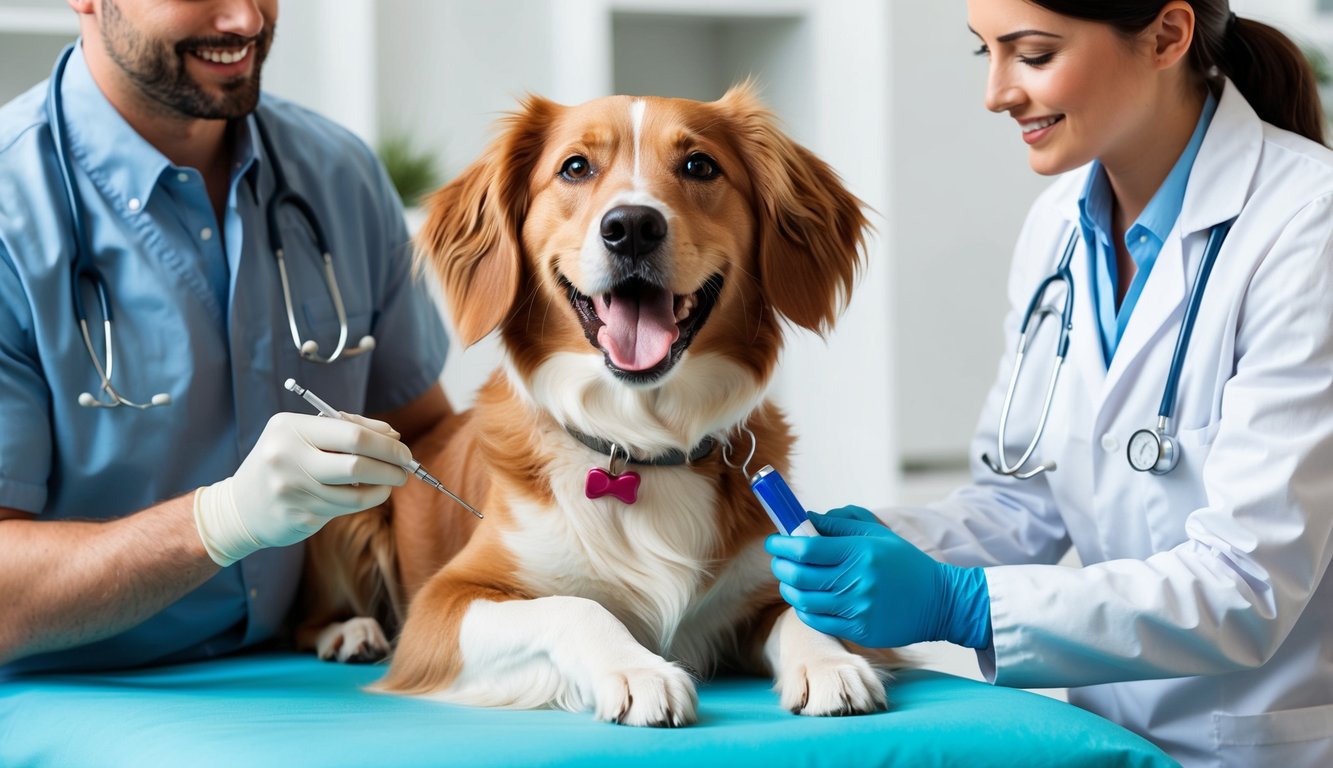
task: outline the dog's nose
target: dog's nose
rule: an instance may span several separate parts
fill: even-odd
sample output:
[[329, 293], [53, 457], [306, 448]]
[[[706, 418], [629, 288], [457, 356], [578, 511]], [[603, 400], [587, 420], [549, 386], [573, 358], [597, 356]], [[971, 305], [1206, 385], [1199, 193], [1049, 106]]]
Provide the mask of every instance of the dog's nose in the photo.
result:
[[604, 244], [610, 252], [618, 256], [633, 258], [645, 256], [653, 252], [666, 237], [668, 229], [666, 219], [655, 207], [637, 205], [624, 205], [613, 208], [606, 213], [601, 222], [601, 234]]

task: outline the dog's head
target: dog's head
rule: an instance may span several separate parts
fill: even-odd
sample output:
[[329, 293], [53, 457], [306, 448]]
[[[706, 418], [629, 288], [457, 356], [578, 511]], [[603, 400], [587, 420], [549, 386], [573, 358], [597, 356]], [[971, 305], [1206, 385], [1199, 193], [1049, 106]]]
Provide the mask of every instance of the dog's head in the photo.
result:
[[513, 370], [529, 383], [552, 358], [581, 355], [580, 371], [596, 370], [602, 386], [655, 391], [721, 360], [753, 379], [751, 406], [767, 385], [781, 345], [780, 318], [821, 333], [829, 328], [847, 299], [861, 261], [866, 221], [860, 204], [825, 163], [783, 134], [747, 84], [710, 103], [679, 99], [610, 97], [569, 108], [532, 96], [502, 124], [502, 131], [480, 159], [429, 200], [429, 216], [421, 235], [422, 251], [440, 276], [458, 339], [468, 345], [499, 328]]

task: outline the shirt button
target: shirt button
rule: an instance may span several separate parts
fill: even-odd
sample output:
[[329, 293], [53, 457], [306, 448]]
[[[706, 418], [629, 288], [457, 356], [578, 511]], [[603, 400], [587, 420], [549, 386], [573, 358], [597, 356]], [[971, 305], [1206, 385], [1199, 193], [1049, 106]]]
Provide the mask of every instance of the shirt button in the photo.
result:
[[213, 230], [207, 226], [199, 231], [199, 236], [201, 240], [207, 241], [211, 239], [213, 235]]
[[177, 176], [178, 181], [182, 183], [187, 183], [190, 179], [189, 173], [184, 172], [180, 172]]
[[1101, 444], [1104, 450], [1108, 452], [1115, 452], [1118, 448], [1118, 442], [1115, 437], [1108, 433], [1103, 435], [1101, 439]]
[[137, 212], [141, 207], [141, 201], [137, 198], [133, 198], [128, 201], [128, 206], [129, 210], [133, 212]]
[[258, 595], [258, 589], [252, 587], [249, 591], [249, 596], [251, 600], [257, 599]]
[[1145, 235], [1141, 235], [1139, 238], [1139, 243], [1142, 244], [1146, 244], [1149, 238]]

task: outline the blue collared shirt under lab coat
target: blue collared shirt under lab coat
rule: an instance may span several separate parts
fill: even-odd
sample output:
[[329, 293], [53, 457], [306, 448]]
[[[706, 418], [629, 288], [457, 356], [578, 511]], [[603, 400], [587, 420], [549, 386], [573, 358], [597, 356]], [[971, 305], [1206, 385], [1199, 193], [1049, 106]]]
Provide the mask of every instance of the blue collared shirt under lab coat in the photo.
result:
[[1104, 363], [1108, 365], [1156, 260], [1181, 211], [1191, 170], [1217, 107], [1217, 99], [1209, 93], [1189, 142], [1158, 190], [1125, 235], [1126, 247], [1136, 266], [1136, 272], [1118, 309], [1115, 304], [1119, 289], [1116, 251], [1111, 239], [1112, 192], [1104, 169], [1099, 161], [1094, 161], [1082, 196], [1079, 200], [1080, 226], [1090, 264], [1090, 273], [1094, 278], [1090, 287], [1101, 338]]
[[[86, 408], [76, 403], [81, 392], [99, 393], [100, 382], [78, 330], [71, 298], [72, 237], [46, 110], [45, 83], [0, 109], [0, 505], [35, 513], [43, 520], [117, 518], [232, 475], [277, 411], [311, 412], [305, 403], [282, 388], [291, 376], [343, 411], [375, 414], [406, 405], [435, 383], [443, 365], [448, 340], [425, 283], [412, 277], [410, 244], [399, 201], [374, 154], [350, 133], [308, 111], [265, 94], [259, 108], [290, 186], [309, 201], [328, 236], [350, 327], [349, 345], [371, 332], [377, 341], [374, 352], [328, 365], [301, 360], [293, 342], [264, 218], [273, 185], [272, 160], [261, 153], [253, 117], [234, 123], [236, 151], [224, 220], [217, 222], [200, 173], [173, 165], [125, 122], [96, 86], [79, 49], [73, 52], [61, 85], [70, 151], [97, 265], [105, 277], [114, 317], [114, 387], [138, 403], [165, 391], [172, 403], [147, 410]], [[22, 659], [9, 669], [96, 668], [213, 656], [272, 637], [295, 595], [303, 548], [297, 546], [258, 552], [219, 574], [156, 616], [120, 635], [70, 650]], [[299, 217], [286, 206], [280, 220], [298, 325], [327, 355], [335, 346], [339, 327], [311, 236]], [[97, 347], [101, 349], [100, 305], [87, 299]]]

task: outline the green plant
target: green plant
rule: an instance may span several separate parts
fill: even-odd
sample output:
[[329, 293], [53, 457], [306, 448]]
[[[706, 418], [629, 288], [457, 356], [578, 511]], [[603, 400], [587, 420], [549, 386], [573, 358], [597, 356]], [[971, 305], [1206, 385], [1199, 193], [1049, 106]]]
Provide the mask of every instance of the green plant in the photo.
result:
[[1302, 50], [1314, 73], [1316, 83], [1322, 86], [1333, 83], [1333, 68], [1330, 64], [1329, 57], [1322, 49], [1311, 46], [1303, 46]]
[[377, 147], [377, 153], [404, 204], [408, 206], [417, 205], [425, 194], [431, 191], [441, 183], [442, 176], [436, 156], [430, 151], [418, 149], [405, 133], [393, 133], [382, 140]]

